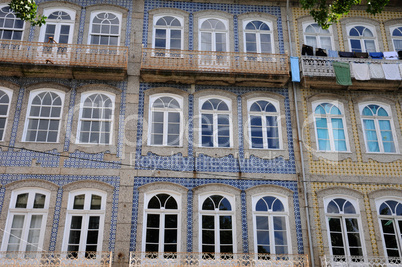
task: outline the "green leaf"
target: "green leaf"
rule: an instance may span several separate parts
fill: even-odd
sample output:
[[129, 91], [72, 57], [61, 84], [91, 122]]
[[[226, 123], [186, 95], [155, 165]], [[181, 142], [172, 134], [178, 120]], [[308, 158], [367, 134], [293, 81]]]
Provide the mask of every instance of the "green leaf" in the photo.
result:
[[47, 22], [45, 21], [47, 17], [43, 16], [39, 16], [37, 13], [37, 5], [35, 1], [31, 0], [11, 0], [9, 6], [14, 12], [16, 16], [22, 20], [30, 22], [33, 26], [41, 26], [43, 25]]

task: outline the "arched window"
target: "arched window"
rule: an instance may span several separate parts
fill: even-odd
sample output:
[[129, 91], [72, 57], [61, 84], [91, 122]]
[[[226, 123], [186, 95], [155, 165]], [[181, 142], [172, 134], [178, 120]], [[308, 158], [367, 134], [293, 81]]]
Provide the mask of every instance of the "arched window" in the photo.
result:
[[145, 210], [145, 217], [144, 215], [145, 222], [144, 224], [146, 231], [144, 238], [144, 252], [179, 252], [179, 245], [178, 236], [180, 227], [179, 212], [178, 199], [169, 194], [162, 193], [151, 195], [146, 197], [148, 200]]
[[244, 21], [244, 32], [245, 48], [245, 52], [250, 53], [273, 53], [273, 40], [272, 24], [265, 22], [257, 20], [250, 21]]
[[231, 104], [230, 100], [225, 100], [220, 97], [214, 98], [208, 98], [200, 99], [201, 126], [200, 124], [201, 132], [201, 147], [231, 147]]
[[182, 37], [183, 31], [183, 19], [177, 17], [169, 16], [155, 16], [154, 19], [154, 34], [153, 47], [161, 49], [173, 49], [182, 50], [183, 35]]
[[378, 213], [381, 229], [383, 240], [383, 244], [388, 257], [394, 257], [399, 258], [402, 254], [402, 202], [394, 200], [380, 200], [382, 201], [377, 201]]
[[0, 39], [7, 40], [22, 40], [22, 37], [24, 25], [24, 21], [16, 17], [12, 10], [11, 10], [9, 6], [0, 6]]
[[363, 241], [360, 228], [360, 220], [358, 211], [357, 202], [338, 197], [336, 198], [329, 198], [324, 200], [324, 205], [326, 214], [328, 231], [330, 242], [329, 240], [331, 254], [335, 256], [363, 256], [364, 254]]
[[0, 141], [4, 140], [4, 135], [6, 128], [7, 121], [9, 113], [11, 99], [12, 95], [12, 91], [11, 90], [1, 89], [0, 92]]
[[397, 51], [402, 51], [402, 26], [398, 26], [400, 27], [391, 28], [391, 37], [393, 42], [394, 50]]
[[69, 194], [67, 209], [66, 221], [64, 238], [63, 242], [62, 251], [67, 251], [70, 258], [94, 257], [93, 253], [102, 251], [102, 246], [104, 226], [106, 203], [106, 193], [100, 191], [89, 189], [80, 189]]
[[209, 18], [207, 19], [200, 19], [199, 23], [200, 27], [199, 32], [200, 32], [199, 36], [200, 40], [200, 51], [215, 51], [224, 52], [228, 51], [228, 29], [227, 22], [221, 19], [213, 18]]
[[351, 52], [376, 52], [376, 34], [374, 28], [358, 25], [353, 25], [355, 26], [351, 26], [347, 27], [348, 35], [348, 40], [349, 38]]
[[201, 234], [200, 232], [201, 250], [204, 253], [233, 253], [235, 250], [234, 245], [235, 247], [234, 221], [235, 223], [234, 216], [233, 206], [234, 208], [233, 198], [226, 197], [218, 194], [205, 196], [200, 198], [200, 214], [201, 212], [200, 224]]
[[82, 94], [81, 101], [81, 105], [78, 130], [77, 138], [79, 143], [98, 144], [111, 144], [113, 128], [114, 107], [115, 95], [100, 92], [96, 93], [91, 92], [89, 93]]
[[366, 144], [367, 152], [394, 153], [398, 152], [395, 140], [395, 132], [392, 120], [391, 112], [388, 107], [382, 106], [378, 104], [373, 104], [361, 104], [360, 109]]
[[182, 144], [181, 136], [182, 122], [182, 98], [177, 96], [162, 94], [164, 95], [158, 95], [150, 96], [150, 117], [149, 130], [150, 136], [149, 141], [149, 145], [178, 146]]
[[27, 112], [24, 135], [23, 140], [29, 142], [58, 142], [60, 123], [62, 116], [62, 112], [64, 100], [64, 93], [59, 91], [45, 91], [41, 90], [31, 92]]
[[251, 148], [266, 149], [280, 149], [281, 147], [280, 132], [281, 134], [280, 124], [280, 120], [279, 105], [276, 101], [263, 99], [256, 100], [252, 100], [248, 101], [249, 121], [249, 132]]
[[332, 49], [332, 34], [330, 30], [331, 29], [323, 29], [316, 23], [310, 23], [303, 25], [305, 27], [303, 27], [305, 43], [306, 44], [313, 47], [314, 49], [318, 48], [322, 48], [327, 50], [327, 51]]
[[74, 30], [75, 11], [55, 9], [44, 9], [44, 15], [47, 16], [46, 23], [41, 29], [40, 37], [40, 41], [48, 42], [50, 37], [52, 37], [56, 43], [61, 43], [63, 44], [72, 43], [73, 30]]
[[43, 243], [49, 206], [50, 191], [36, 188], [24, 188], [12, 192], [11, 196], [6, 225], [3, 238], [2, 247], [2, 251], [14, 252], [21, 251], [31, 252], [34, 251], [40, 251], [44, 250]]
[[89, 43], [93, 45], [111, 45], [115, 46], [119, 45], [120, 30], [121, 14], [108, 12], [97, 12], [91, 14], [91, 26]]
[[323, 151], [347, 151], [346, 134], [344, 128], [344, 116], [342, 113], [340, 108], [335, 105], [331, 103], [320, 103], [316, 105], [313, 105], [314, 111], [314, 115], [316, 131], [316, 136], [318, 145], [318, 150]]
[[261, 197], [253, 197], [253, 209], [254, 231], [255, 240], [254, 241], [256, 253], [277, 254], [289, 254], [291, 244], [290, 239], [288, 223], [287, 199], [282, 197], [270, 196], [265, 196]]

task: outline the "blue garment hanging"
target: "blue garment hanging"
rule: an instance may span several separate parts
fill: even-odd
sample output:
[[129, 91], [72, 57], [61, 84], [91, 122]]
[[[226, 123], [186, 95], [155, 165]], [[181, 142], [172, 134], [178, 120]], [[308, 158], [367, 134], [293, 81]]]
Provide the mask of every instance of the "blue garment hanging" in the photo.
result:
[[290, 57], [291, 68], [292, 78], [292, 82], [300, 82], [300, 75], [299, 58], [297, 57]]

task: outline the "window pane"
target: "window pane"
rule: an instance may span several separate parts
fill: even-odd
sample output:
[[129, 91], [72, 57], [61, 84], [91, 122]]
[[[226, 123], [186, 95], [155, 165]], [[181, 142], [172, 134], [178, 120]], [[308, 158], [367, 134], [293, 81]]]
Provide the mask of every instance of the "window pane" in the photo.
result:
[[34, 208], [44, 208], [44, 207], [46, 196], [42, 194], [36, 193], [35, 196], [33, 207]]
[[83, 194], [81, 195], [76, 195], [74, 198], [73, 210], [74, 209], [84, 209], [84, 207], [85, 195]]
[[20, 194], [17, 196], [16, 205], [15, 203], [15, 208], [27, 208], [28, 194], [29, 193], [25, 193], [24, 194]]
[[101, 208], [101, 200], [102, 200], [101, 196], [96, 195], [92, 195], [91, 200], [91, 205], [90, 209], [93, 210], [100, 210]]

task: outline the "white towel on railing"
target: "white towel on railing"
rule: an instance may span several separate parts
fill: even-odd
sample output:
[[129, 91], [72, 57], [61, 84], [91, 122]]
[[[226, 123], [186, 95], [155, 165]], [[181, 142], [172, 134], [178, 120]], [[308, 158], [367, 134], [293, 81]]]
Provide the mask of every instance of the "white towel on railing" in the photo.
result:
[[387, 60], [397, 60], [398, 58], [398, 53], [395, 51], [391, 51], [387, 52], [383, 52], [384, 58]]
[[385, 75], [385, 79], [390, 80], [401, 80], [401, 77], [399, 69], [398, 64], [382, 64], [382, 67]]
[[356, 80], [370, 80], [370, 72], [369, 67], [367, 63], [351, 63], [352, 68], [352, 72]]
[[383, 70], [381, 64], [375, 64], [371, 63], [369, 66], [370, 70], [370, 77], [373, 79], [385, 79], [384, 71]]
[[402, 64], [399, 64], [400, 75], [402, 76]]

